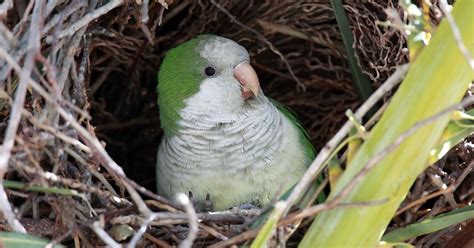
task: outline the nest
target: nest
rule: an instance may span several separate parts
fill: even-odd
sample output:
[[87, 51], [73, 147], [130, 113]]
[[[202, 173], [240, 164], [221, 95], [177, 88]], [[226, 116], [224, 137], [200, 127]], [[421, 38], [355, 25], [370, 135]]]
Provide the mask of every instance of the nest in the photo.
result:
[[[155, 183], [154, 175], [157, 148], [162, 134], [156, 100], [156, 72], [166, 51], [180, 43], [202, 33], [218, 34], [235, 40], [248, 49], [265, 93], [293, 109], [298, 115], [317, 149], [321, 148], [346, 119], [344, 112], [348, 109], [356, 109], [361, 102], [354, 88], [339, 30], [329, 1], [322, 0], [296, 4], [292, 1], [249, 1], [243, 4], [239, 1], [144, 1], [53, 1], [47, 4], [41, 1], [16, 1], [13, 7], [6, 1], [0, 8], [0, 43], [3, 47], [0, 56], [0, 79], [3, 91], [0, 104], [2, 121], [0, 126], [3, 143], [1, 156], [8, 156], [8, 170], [0, 165], [0, 175], [10, 181], [23, 182], [23, 187], [6, 190], [11, 205], [18, 210], [17, 217], [31, 235], [46, 237], [66, 245], [78, 242], [87, 245], [104, 245], [103, 241], [92, 230], [99, 215], [103, 216], [101, 228], [109, 231], [123, 224], [138, 229], [144, 220], [140, 216], [140, 204], [128, 195], [138, 191], [148, 199], [145, 204], [155, 211], [174, 204], [153, 194]], [[360, 65], [376, 89], [400, 65], [408, 61], [404, 37], [394, 29], [377, 26], [377, 21], [386, 19], [385, 8], [397, 8], [396, 1], [348, 1], [344, 5], [354, 36]], [[437, 176], [445, 183], [456, 181], [468, 169], [466, 165], [472, 158], [472, 149], [465, 142], [419, 177], [404, 205], [439, 189], [439, 185], [429, 178]], [[394, 218], [390, 228], [396, 228], [460, 206], [473, 200], [474, 194], [470, 188], [473, 178], [471, 174], [451, 197], [438, 197], [401, 213]], [[141, 244], [174, 245], [186, 238], [187, 229], [179, 220], [164, 226], [153, 226], [148, 229]], [[228, 219], [206, 222], [207, 227], [201, 227], [195, 244], [208, 245], [215, 243], [224, 236], [231, 237], [242, 231], [237, 224]], [[445, 231], [434, 238], [429, 236], [412, 241], [417, 245], [443, 241], [452, 233]], [[76, 193], [56, 192], [47, 191], [53, 187], [74, 189]], [[40, 191], [22, 190], [32, 183], [43, 186]], [[427, 213], [422, 210], [435, 205], [437, 210]], [[149, 190], [141, 189], [129, 177]], [[3, 223], [2, 229], [14, 228]]]

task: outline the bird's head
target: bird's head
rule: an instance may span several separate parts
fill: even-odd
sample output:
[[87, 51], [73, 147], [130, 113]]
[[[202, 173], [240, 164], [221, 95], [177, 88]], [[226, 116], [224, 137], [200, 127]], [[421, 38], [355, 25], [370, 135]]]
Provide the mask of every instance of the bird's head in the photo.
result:
[[158, 75], [158, 102], [160, 110], [160, 117], [162, 126], [166, 134], [173, 134], [178, 128], [177, 124], [180, 119], [180, 111], [186, 107], [195, 108], [205, 114], [224, 115], [237, 111], [254, 98], [262, 94], [256, 72], [249, 63], [249, 55], [246, 49], [237, 43], [229, 39], [214, 35], [201, 35], [193, 39], [183, 43], [169, 51], [162, 62]]

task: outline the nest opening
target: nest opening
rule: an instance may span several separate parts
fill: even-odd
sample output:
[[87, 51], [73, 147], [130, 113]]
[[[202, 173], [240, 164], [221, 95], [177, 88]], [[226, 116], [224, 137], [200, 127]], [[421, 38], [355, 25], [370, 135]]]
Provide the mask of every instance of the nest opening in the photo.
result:
[[[317, 150], [333, 135], [345, 118], [343, 113], [347, 109], [354, 109], [360, 101], [353, 87], [336, 21], [328, 2], [295, 5], [288, 2], [276, 4], [270, 1], [260, 1], [245, 6], [233, 1], [220, 1], [221, 5], [232, 13], [241, 24], [234, 23], [229, 16], [207, 1], [188, 2], [184, 1], [164, 12], [161, 25], [156, 26], [153, 41], [149, 40], [139, 25], [139, 13], [130, 14], [125, 8], [110, 14], [94, 29], [91, 43], [90, 90], [91, 112], [98, 137], [105, 141], [107, 150], [111, 155], [125, 170], [130, 177], [154, 191], [156, 153], [162, 133], [160, 128], [156, 89], [156, 77], [160, 62], [167, 50], [199, 34], [210, 33], [234, 39], [248, 49], [252, 63], [257, 71], [265, 94], [281, 102], [294, 110], [312, 138]], [[371, 63], [372, 67], [364, 67], [366, 73], [374, 79], [374, 86], [380, 84], [406, 56], [395, 54], [405, 41], [395, 32], [381, 28], [373, 31], [374, 37], [361, 37], [357, 44], [362, 51], [361, 64]], [[374, 23], [384, 14], [383, 10], [392, 5], [369, 3], [365, 5], [353, 5], [363, 9], [348, 8], [349, 17], [357, 21], [359, 31]], [[368, 48], [384, 44], [375, 44], [378, 36], [387, 38], [381, 41], [391, 45], [390, 49], [382, 48], [379, 52], [391, 57], [389, 66], [383, 68], [372, 65], [379, 63], [388, 63]], [[149, 26], [159, 22], [161, 6], [151, 4]], [[374, 14], [361, 21], [359, 11], [369, 11]], [[273, 47], [283, 54], [285, 61], [274, 51]], [[260, 33], [266, 38], [256, 37], [252, 30]], [[298, 80], [291, 75], [286, 61]], [[130, 20], [124, 24], [114, 20]], [[130, 12], [136, 11], [130, 5]]]

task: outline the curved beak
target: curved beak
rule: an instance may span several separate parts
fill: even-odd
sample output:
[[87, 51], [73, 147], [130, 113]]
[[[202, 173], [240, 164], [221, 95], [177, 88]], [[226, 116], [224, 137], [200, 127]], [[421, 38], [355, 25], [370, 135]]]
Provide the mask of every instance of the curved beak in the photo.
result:
[[239, 81], [242, 86], [243, 90], [242, 91], [242, 95], [245, 100], [253, 96], [258, 96], [260, 88], [260, 85], [258, 77], [255, 71], [252, 66], [247, 62], [249, 61], [243, 61], [234, 68], [233, 73], [234, 77]]

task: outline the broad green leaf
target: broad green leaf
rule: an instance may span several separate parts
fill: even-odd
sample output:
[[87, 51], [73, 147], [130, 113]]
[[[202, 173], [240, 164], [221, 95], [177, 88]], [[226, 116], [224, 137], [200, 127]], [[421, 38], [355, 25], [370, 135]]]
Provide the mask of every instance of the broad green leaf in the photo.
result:
[[[444, 115], [418, 129], [379, 162], [363, 177], [344, 199], [342, 203], [365, 202], [388, 198], [388, 202], [376, 206], [353, 208], [336, 208], [319, 214], [301, 242], [299, 247], [343, 247], [348, 244], [354, 247], [375, 247], [400, 204], [404, 199], [418, 175], [426, 169], [431, 149], [436, 146], [451, 116]], [[347, 167], [328, 199], [332, 199], [346, 187], [374, 156], [384, 151], [391, 145], [405, 132], [419, 122], [434, 115], [460, 101], [474, 77], [474, 73], [458, 47], [449, 24], [443, 20], [432, 37], [429, 44], [421, 51], [404, 80], [392, 99], [385, 112], [357, 153], [351, 165]], [[452, 13], [468, 51], [474, 55], [474, 23], [472, 18], [473, 0], [458, 0], [454, 5]]]

